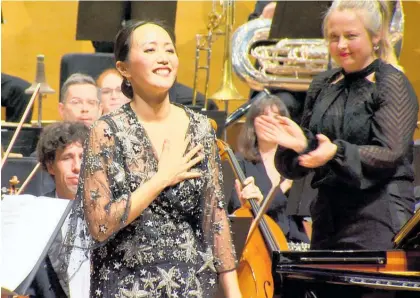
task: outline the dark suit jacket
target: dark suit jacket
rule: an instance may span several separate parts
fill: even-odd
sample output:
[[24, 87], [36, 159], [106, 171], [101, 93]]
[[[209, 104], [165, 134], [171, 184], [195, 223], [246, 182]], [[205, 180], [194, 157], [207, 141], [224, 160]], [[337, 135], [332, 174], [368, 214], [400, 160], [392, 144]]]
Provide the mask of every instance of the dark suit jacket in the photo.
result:
[[[193, 89], [177, 82], [175, 82], [175, 84], [170, 88], [169, 93], [170, 100], [171, 102], [175, 102], [183, 105], [188, 106], [192, 104], [193, 94]], [[201, 107], [204, 107], [204, 102], [205, 100], [203, 94], [199, 93], [197, 93], [197, 100], [196, 104]], [[209, 99], [207, 110], [218, 110], [218, 106], [217, 105], [214, 101], [210, 100]]]
[[[62, 288], [60, 284], [59, 279], [53, 268], [51, 261], [48, 255], [47, 255], [41, 264], [29, 289], [27, 294], [31, 297], [48, 298], [67, 298], [67, 296]], [[56, 197], [55, 190], [54, 190], [45, 194], [44, 196], [49, 197]]]
[[[301, 224], [298, 224], [292, 216], [286, 215], [287, 199], [286, 195], [279, 189], [269, 207], [266, 213], [280, 226], [287, 239], [291, 241], [303, 241], [309, 243], [309, 240], [305, 233], [300, 231], [302, 230]], [[238, 161], [246, 177], [252, 176], [255, 180], [255, 183], [260, 189], [265, 199], [272, 186], [271, 181], [268, 176], [265, 168], [263, 162], [252, 162], [245, 160], [242, 156], [238, 155], [237, 156]], [[236, 193], [235, 189], [233, 189], [231, 197], [228, 206], [229, 213], [233, 213], [237, 209], [241, 207], [241, 204]]]

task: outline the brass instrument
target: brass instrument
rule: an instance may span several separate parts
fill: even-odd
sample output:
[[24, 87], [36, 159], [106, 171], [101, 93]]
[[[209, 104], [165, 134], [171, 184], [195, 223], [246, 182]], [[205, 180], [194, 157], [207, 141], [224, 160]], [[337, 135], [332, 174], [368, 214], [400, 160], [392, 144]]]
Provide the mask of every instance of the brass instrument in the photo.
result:
[[[268, 39], [272, 21], [269, 19], [263, 19], [259, 18], [251, 21], [239, 27], [234, 33], [232, 39], [232, 63], [235, 73], [254, 90], [262, 90], [265, 88], [279, 88], [294, 91], [303, 91], [307, 90], [312, 80], [313, 76], [328, 69], [332, 62], [329, 56], [327, 45], [324, 39], [290, 39], [272, 40]], [[397, 0], [395, 10], [390, 24], [391, 42], [393, 46], [402, 39], [404, 24], [404, 17], [401, 0]], [[254, 63], [250, 60], [249, 54], [258, 61], [260, 68], [255, 68]], [[261, 41], [265, 41], [265, 45], [258, 45]]]
[[[219, 1], [223, 11], [220, 14], [216, 9], [216, 1], [213, 1], [213, 10], [209, 15], [208, 34], [196, 34], [196, 49], [195, 74], [193, 88], [193, 105], [197, 104], [196, 103], [198, 78], [198, 70], [205, 70], [206, 74], [204, 92], [205, 101], [204, 110], [206, 110], [208, 105], [208, 99], [224, 101], [226, 112], [228, 109], [228, 101], [233, 100], [243, 100], [245, 99], [237, 90], [233, 83], [232, 77], [231, 42], [231, 34], [234, 21], [234, 0], [225, 0]], [[218, 91], [212, 95], [208, 97], [208, 86], [210, 70], [210, 65], [212, 49], [212, 44], [214, 43], [216, 35], [223, 35], [225, 39], [224, 40], [223, 77], [222, 83]], [[206, 66], [199, 66], [200, 54], [201, 50], [207, 52]], [[221, 31], [221, 26], [223, 23], [224, 31]]]
[[40, 84], [40, 88], [38, 98], [38, 126], [41, 127], [42, 125], [42, 100], [44, 95], [47, 94], [51, 94], [56, 92], [47, 84], [46, 79], [45, 72], [44, 55], [38, 55], [37, 58], [36, 75], [34, 83], [27, 89], [25, 91], [26, 94], [33, 94], [37, 85]]
[[[37, 123], [38, 127], [42, 127], [42, 99], [45, 94], [50, 94], [55, 92], [46, 82], [44, 59], [44, 55], [38, 55], [37, 60], [36, 75], [34, 83], [27, 89], [25, 91], [26, 94], [33, 94], [19, 123], [17, 124], [9, 124], [11, 127], [16, 125], [16, 129], [6, 151], [2, 155], [1, 166], [1, 170], [6, 162], [8, 157], [14, 154], [10, 152], [20, 132], [22, 127], [27, 126], [33, 126], [31, 125], [23, 123], [32, 107], [37, 96], [38, 96], [38, 119]], [[16, 184], [18, 183], [16, 175], [10, 180], [11, 186], [13, 181], [14, 185], [12, 194], [21, 194], [28, 184], [32, 178], [37, 172], [40, 168], [40, 163], [38, 162], [18, 190], [16, 188]], [[10, 187], [12, 190], [12, 186]]]

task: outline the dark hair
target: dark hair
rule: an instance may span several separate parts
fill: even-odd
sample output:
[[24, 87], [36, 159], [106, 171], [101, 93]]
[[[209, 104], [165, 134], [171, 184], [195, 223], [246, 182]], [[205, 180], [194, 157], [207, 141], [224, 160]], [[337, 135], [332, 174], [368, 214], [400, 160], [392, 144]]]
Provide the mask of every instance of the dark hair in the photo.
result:
[[53, 163], [55, 159], [57, 150], [62, 149], [71, 144], [76, 143], [80, 143], [82, 146], [88, 135], [89, 129], [84, 123], [78, 122], [62, 121], [64, 122], [57, 122], [49, 125], [44, 128], [40, 136], [37, 146], [37, 154], [38, 160], [41, 164], [44, 170], [48, 171], [47, 165]]
[[67, 94], [69, 88], [74, 85], [84, 85], [86, 84], [94, 86], [98, 90], [97, 95], [99, 101], [100, 101], [100, 97], [99, 90], [97, 84], [94, 79], [90, 76], [85, 74], [79, 73], [73, 73], [73, 74], [69, 76], [63, 84], [63, 85], [61, 89], [59, 101], [62, 103], [65, 101]]
[[267, 95], [263, 97], [256, 100], [251, 106], [247, 114], [245, 122], [238, 139], [238, 149], [245, 159], [249, 161], [260, 161], [261, 157], [258, 148], [258, 142], [255, 130], [254, 122], [255, 118], [263, 114], [264, 114], [264, 110], [268, 107], [276, 107], [280, 115], [283, 116], [290, 117], [289, 111], [284, 103], [279, 96], [272, 95]]
[[[147, 24], [153, 24], [158, 26], [164, 29], [169, 35], [174, 45], [176, 41], [174, 32], [162, 21], [132, 21], [127, 22], [126, 26], [121, 29], [117, 34], [115, 40], [115, 44], [114, 51], [115, 61], [127, 61], [131, 49], [132, 39], [132, 35], [135, 30], [140, 27]], [[121, 87], [123, 94], [128, 98], [132, 99], [134, 94], [132, 86], [128, 84], [128, 80], [123, 76], [123, 81]]]

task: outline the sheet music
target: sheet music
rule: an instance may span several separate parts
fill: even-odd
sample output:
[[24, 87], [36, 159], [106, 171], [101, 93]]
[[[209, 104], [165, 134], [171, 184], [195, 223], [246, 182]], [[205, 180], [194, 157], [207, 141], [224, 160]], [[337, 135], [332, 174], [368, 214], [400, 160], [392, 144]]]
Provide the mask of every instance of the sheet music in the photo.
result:
[[53, 198], [41, 197], [37, 197], [30, 195], [19, 195], [7, 196], [7, 194], [1, 202], [1, 264], [0, 283], [2, 287], [11, 290], [15, 290], [28, 275], [35, 266], [57, 226], [67, 207], [72, 201]]

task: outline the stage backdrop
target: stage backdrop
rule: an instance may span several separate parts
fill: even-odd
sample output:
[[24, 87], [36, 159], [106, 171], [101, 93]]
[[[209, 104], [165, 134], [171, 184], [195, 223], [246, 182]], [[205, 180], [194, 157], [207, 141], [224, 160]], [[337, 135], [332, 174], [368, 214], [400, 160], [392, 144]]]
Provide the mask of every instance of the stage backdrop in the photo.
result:
[[[2, 10], [5, 23], [1, 25], [2, 36], [1, 41], [2, 54], [1, 65], [2, 72], [21, 77], [31, 82], [35, 79], [36, 55], [41, 54], [45, 55], [46, 73], [48, 84], [58, 92], [45, 98], [43, 108], [43, 120], [58, 120], [57, 105], [58, 101], [59, 75], [60, 59], [64, 54], [72, 52], [94, 52], [90, 41], [76, 41], [76, 28], [78, 1], [2, 1]], [[180, 82], [192, 87], [193, 81], [192, 73], [194, 72], [195, 37], [196, 33], [205, 33], [208, 20], [208, 15], [212, 7], [212, 1], [178, 1], [175, 27], [180, 63], [180, 68], [178, 78]], [[416, 31], [420, 24], [420, 1], [404, 1], [404, 9], [406, 17], [401, 63], [420, 97], [420, 42]], [[223, 49], [223, 37], [214, 43], [209, 90], [209, 94], [215, 92], [220, 85]], [[236, 1], [235, 29], [246, 21], [248, 16], [253, 10], [255, 1]], [[248, 96], [249, 88], [245, 84], [235, 77], [234, 82], [242, 96]], [[231, 112], [243, 102], [234, 102], [229, 105]], [[416, 138], [420, 138], [420, 131], [417, 131]], [[33, 119], [37, 119], [36, 112]]]

